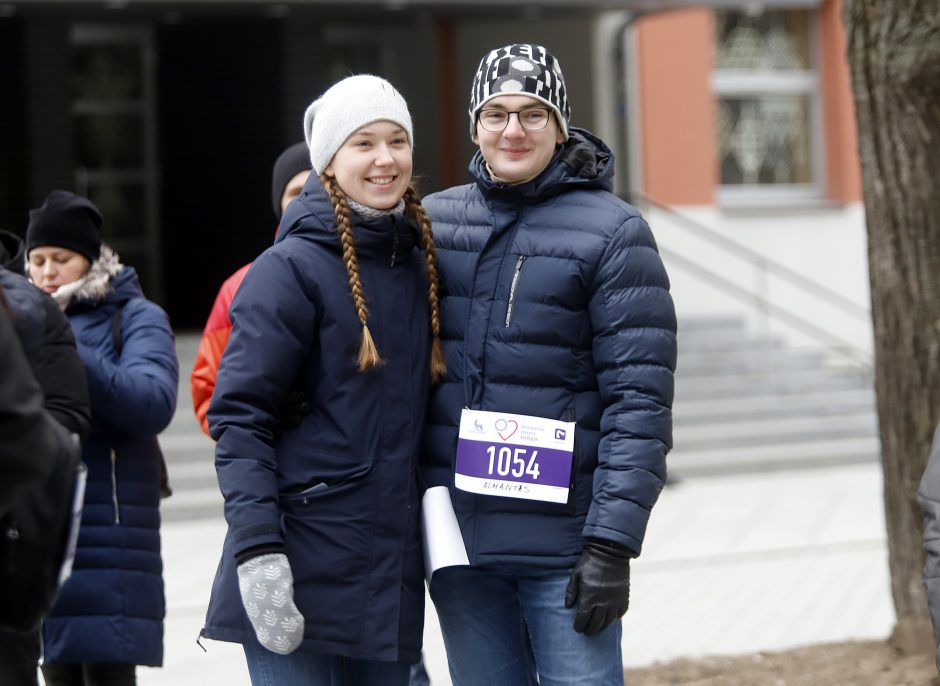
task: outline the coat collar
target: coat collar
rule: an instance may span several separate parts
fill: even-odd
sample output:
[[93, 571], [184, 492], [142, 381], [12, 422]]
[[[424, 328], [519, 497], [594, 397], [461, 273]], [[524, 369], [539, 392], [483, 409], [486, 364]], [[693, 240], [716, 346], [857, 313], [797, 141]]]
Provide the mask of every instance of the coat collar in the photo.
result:
[[[341, 244], [337, 230], [333, 207], [318, 177], [311, 173], [300, 196], [290, 203], [283, 217], [275, 242], [277, 243], [294, 236], [314, 241], [333, 251], [341, 252]], [[361, 259], [375, 258], [400, 260], [419, 244], [419, 229], [412, 218], [394, 213], [371, 218], [367, 218], [351, 211], [350, 215], [357, 256]]]
[[540, 174], [528, 182], [512, 185], [502, 184], [492, 179], [481, 153], [477, 151], [470, 163], [470, 172], [484, 196], [511, 199], [539, 199], [556, 195], [567, 190], [586, 189], [611, 190], [614, 167], [613, 153], [603, 141], [587, 130], [572, 127], [567, 141], [558, 148], [550, 162]]

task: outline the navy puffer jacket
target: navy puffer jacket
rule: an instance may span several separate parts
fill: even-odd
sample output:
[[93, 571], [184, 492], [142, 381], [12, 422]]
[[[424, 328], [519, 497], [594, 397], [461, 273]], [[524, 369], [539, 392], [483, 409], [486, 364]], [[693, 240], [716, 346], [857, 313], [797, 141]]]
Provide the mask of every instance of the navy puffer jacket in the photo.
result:
[[[472, 565], [497, 561], [521, 562], [543, 567], [567, 568], [575, 564], [586, 536], [613, 541], [639, 554], [651, 509], [665, 483], [665, 457], [671, 446], [673, 375], [676, 359], [676, 320], [667, 277], [650, 230], [635, 209], [610, 193], [613, 156], [602, 142], [586, 131], [575, 129], [542, 174], [530, 182], [509, 187], [492, 181], [478, 152], [470, 166], [477, 183], [434, 194], [423, 201], [433, 220], [442, 289], [442, 333], [448, 370], [447, 379], [433, 392], [426, 433], [424, 474], [429, 485], [449, 485]], [[454, 463], [460, 414], [463, 407], [577, 422], [571, 492], [566, 505], [473, 494], [454, 489]]]
[[[121, 662], [152, 666], [162, 665], [165, 604], [160, 537], [160, 451], [157, 436], [171, 421], [177, 400], [178, 366], [172, 331], [166, 312], [143, 296], [135, 269], [122, 266], [108, 247], [103, 245], [101, 258], [93, 264], [86, 285], [74, 296], [66, 310], [85, 369], [92, 410], [92, 428], [82, 456], [89, 470], [74, 568], [43, 626], [44, 659], [48, 662]], [[113, 329], [114, 314], [120, 304], [122, 352], [116, 352]]]
[[[295, 601], [306, 622], [302, 649], [359, 659], [416, 661], [419, 657], [423, 626], [424, 585], [418, 523], [417, 460], [428, 396], [430, 336], [425, 269], [416, 226], [406, 217], [388, 216], [366, 221], [353, 213], [353, 229], [363, 291], [369, 308], [369, 326], [384, 364], [365, 373], [358, 372], [356, 359], [362, 332], [352, 298], [332, 208], [317, 176], [311, 175], [301, 196], [287, 208], [276, 243], [255, 260], [231, 305], [232, 333], [223, 356], [208, 417], [211, 434], [217, 441], [216, 466], [229, 527], [203, 633], [210, 638], [245, 643], [257, 641], [239, 596], [235, 556], [257, 546], [284, 545], [293, 572]], [[276, 439], [280, 405], [292, 387], [304, 390], [313, 408], [299, 426]]]

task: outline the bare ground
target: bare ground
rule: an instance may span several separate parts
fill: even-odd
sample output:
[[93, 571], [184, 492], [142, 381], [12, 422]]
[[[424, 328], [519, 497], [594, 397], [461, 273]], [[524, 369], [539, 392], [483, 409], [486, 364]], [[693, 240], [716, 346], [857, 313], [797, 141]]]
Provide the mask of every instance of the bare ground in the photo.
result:
[[632, 686], [831, 686], [940, 686], [940, 682], [932, 654], [901, 655], [885, 641], [859, 641], [816, 645], [780, 652], [765, 652], [729, 657], [709, 657], [677, 660], [645, 667], [625, 670], [625, 685]]

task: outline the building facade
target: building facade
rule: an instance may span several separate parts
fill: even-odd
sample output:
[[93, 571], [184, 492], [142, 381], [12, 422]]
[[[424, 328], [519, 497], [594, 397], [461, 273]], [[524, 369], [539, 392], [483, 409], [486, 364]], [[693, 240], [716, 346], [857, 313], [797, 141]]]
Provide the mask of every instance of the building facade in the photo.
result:
[[[543, 43], [557, 55], [565, 71], [575, 124], [598, 132], [617, 155], [617, 191], [645, 208], [669, 266], [680, 315], [732, 313], [764, 327], [777, 299], [811, 319], [829, 318], [794, 294], [792, 279], [776, 284], [774, 261], [857, 304], [867, 303], [867, 270], [853, 114], [838, 0], [754, 2], [621, 1], [512, 3], [489, 0], [478, 2], [214, 2], [109, 0], [95, 3], [28, 0], [0, 5], [0, 88], [4, 94], [0, 135], [0, 227], [25, 232], [26, 212], [55, 187], [88, 194], [105, 213], [105, 238], [143, 274], [147, 291], [167, 307], [177, 328], [201, 326], [220, 281], [269, 245], [276, 227], [270, 208], [270, 167], [281, 148], [302, 138], [301, 119], [306, 105], [334, 81], [349, 73], [370, 72], [388, 77], [407, 97], [416, 123], [415, 166], [425, 193], [466, 180], [471, 146], [466, 108], [470, 82], [480, 55], [494, 47], [519, 40]], [[865, 339], [864, 325], [849, 324], [849, 335]]]
[[816, 3], [780, 3], [772, 7], [699, 7], [637, 19], [633, 37], [633, 94], [638, 109], [631, 153], [633, 186], [654, 203], [649, 213], [669, 268], [679, 315], [733, 314], [744, 317], [761, 333], [778, 333], [795, 341], [845, 350], [850, 356], [871, 351], [866, 237], [854, 113], [839, 0]]

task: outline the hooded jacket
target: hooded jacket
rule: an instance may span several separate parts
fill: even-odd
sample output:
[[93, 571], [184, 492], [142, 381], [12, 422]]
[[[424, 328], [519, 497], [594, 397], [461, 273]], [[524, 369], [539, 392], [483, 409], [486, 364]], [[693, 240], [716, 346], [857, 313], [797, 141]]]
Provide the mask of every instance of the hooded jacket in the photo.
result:
[[[172, 420], [177, 396], [178, 365], [170, 323], [164, 310], [144, 297], [134, 268], [122, 266], [109, 247], [105, 246], [66, 308], [85, 369], [92, 406], [92, 430], [82, 456], [89, 471], [74, 569], [43, 625], [44, 659], [48, 662], [121, 662], [153, 666], [162, 665], [165, 604], [159, 529], [160, 449], [156, 437]], [[123, 305], [121, 321], [122, 352], [115, 351], [112, 327], [117, 306]]]
[[[428, 394], [430, 337], [424, 257], [417, 247], [418, 231], [410, 219], [393, 215], [370, 220], [351, 214], [362, 287], [368, 304], [370, 329], [384, 364], [363, 374], [355, 363], [362, 331], [354, 306], [331, 205], [317, 176], [310, 176], [301, 196], [287, 208], [276, 243], [255, 260], [231, 304], [232, 333], [224, 352], [208, 417], [211, 436], [217, 441], [216, 466], [229, 526], [203, 632], [209, 638], [245, 643], [257, 641], [239, 597], [235, 557], [258, 546], [284, 547], [293, 573], [295, 602], [306, 621], [302, 648], [339, 656], [385, 661], [418, 660], [422, 637], [424, 590], [419, 534], [416, 465]], [[299, 426], [275, 439], [279, 405], [291, 388], [303, 389], [313, 408]]]
[[[448, 370], [447, 380], [434, 390], [429, 410], [423, 469], [428, 485], [448, 485], [471, 563], [516, 562], [551, 568], [570, 568], [576, 562], [586, 537], [607, 540], [640, 554], [649, 514], [663, 486], [666, 474], [665, 457], [671, 446], [671, 410], [676, 352], [676, 321], [668, 279], [648, 226], [635, 209], [610, 193], [614, 159], [608, 148], [588, 131], [574, 129], [540, 176], [520, 185], [501, 185], [491, 179], [481, 155], [477, 152], [469, 169], [477, 182], [431, 195], [423, 202], [433, 221], [442, 293], [442, 334]], [[561, 504], [468, 493], [454, 488], [454, 469], [460, 414], [463, 407], [576, 422], [569, 502]]]

